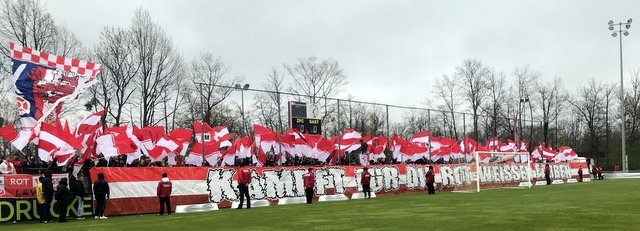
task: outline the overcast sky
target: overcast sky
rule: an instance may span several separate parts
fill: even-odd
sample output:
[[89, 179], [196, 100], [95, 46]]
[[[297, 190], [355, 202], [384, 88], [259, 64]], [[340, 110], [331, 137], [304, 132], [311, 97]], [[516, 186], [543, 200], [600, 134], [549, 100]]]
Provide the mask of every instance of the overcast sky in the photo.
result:
[[168, 32], [186, 59], [190, 60], [201, 52], [211, 52], [231, 66], [231, 74], [245, 77], [247, 84], [261, 88], [265, 75], [272, 67], [294, 62], [298, 58], [313, 56], [336, 59], [349, 79], [340, 97], [351, 94], [360, 100], [402, 105], [419, 106], [430, 93], [435, 80], [445, 74], [451, 74], [466, 58], [476, 58], [496, 70], [504, 72], [511, 79], [514, 68], [528, 65], [542, 74], [542, 79], [548, 81], [558, 75], [571, 90], [583, 85], [589, 79], [619, 82], [619, 38], [612, 38], [606, 24], [611, 18], [615, 21], [637, 20], [631, 27], [630, 36], [623, 38], [625, 66], [627, 71], [640, 66], [640, 1], [419, 1], [328, 1], [255, 1], [238, 0], [230, 1], [157, 1], [97, 1], [49, 0], [46, 5], [58, 24], [66, 24], [86, 46], [93, 47], [99, 38], [99, 34], [104, 26], [129, 26], [135, 8], [141, 7], [149, 11], [152, 18]]

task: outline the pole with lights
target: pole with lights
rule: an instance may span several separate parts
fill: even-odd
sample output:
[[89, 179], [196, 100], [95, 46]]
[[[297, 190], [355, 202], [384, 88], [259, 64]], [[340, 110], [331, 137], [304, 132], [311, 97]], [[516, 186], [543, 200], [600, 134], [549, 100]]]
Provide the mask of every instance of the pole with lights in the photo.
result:
[[[621, 155], [622, 170], [627, 173], [628, 169], [628, 164], [626, 152], [626, 140], [625, 127], [626, 117], [624, 99], [623, 71], [622, 41], [623, 35], [628, 37], [629, 33], [628, 30], [629, 30], [633, 19], [628, 19], [627, 22], [622, 22], [614, 23], [613, 19], [608, 22], [610, 32], [613, 31], [612, 36], [615, 37], [619, 35], [620, 59], [620, 86], [621, 110], [621, 139], [622, 157]], [[615, 26], [619, 29], [616, 30]]]
[[245, 119], [244, 100], [244, 91], [249, 89], [250, 85], [248, 84], [244, 84], [242, 87], [241, 84], [235, 84], [235, 89], [241, 91], [241, 109], [242, 121], [243, 135], [246, 135], [247, 132]]

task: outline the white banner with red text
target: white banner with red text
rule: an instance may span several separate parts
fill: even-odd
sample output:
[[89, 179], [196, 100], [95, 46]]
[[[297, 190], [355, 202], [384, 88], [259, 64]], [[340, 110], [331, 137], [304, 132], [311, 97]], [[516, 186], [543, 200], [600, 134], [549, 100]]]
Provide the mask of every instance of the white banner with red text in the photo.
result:
[[[123, 168], [95, 168], [91, 170], [92, 179], [96, 179], [99, 172], [104, 173], [105, 179], [109, 182], [111, 194], [106, 207], [106, 215], [144, 214], [158, 212], [159, 208], [155, 191], [163, 173], [167, 173], [173, 184], [171, 204], [174, 209], [178, 205], [196, 204], [212, 202], [223, 208], [230, 207], [231, 202], [238, 199], [239, 191], [237, 187], [237, 168], [177, 167], [136, 167]], [[247, 167], [251, 170], [252, 180], [249, 189], [251, 199], [266, 199], [275, 205], [280, 198], [304, 197], [303, 176], [309, 167], [300, 166], [296, 167]], [[425, 177], [427, 165], [417, 165], [397, 164], [395, 165], [376, 165], [368, 166], [371, 177], [371, 189], [378, 195], [420, 192], [425, 190]], [[315, 186], [315, 196], [342, 194], [349, 196], [362, 190], [359, 177], [364, 166], [326, 166], [322, 167], [313, 167], [316, 181]], [[475, 177], [477, 173], [475, 164], [442, 164], [434, 166], [436, 185], [443, 190], [450, 191], [467, 186], [475, 188]], [[517, 186], [522, 182], [527, 180], [527, 164], [512, 163], [487, 166], [481, 165], [481, 173], [480, 182], [483, 187], [500, 186]], [[585, 163], [551, 163], [551, 179], [564, 182], [577, 178], [578, 167], [586, 168]], [[532, 164], [531, 176], [534, 182], [544, 180], [544, 164]]]

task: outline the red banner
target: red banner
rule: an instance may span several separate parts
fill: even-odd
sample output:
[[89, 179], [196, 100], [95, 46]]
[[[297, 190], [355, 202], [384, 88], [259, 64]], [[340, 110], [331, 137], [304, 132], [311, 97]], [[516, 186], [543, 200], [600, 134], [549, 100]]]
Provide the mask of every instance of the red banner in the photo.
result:
[[[36, 198], [36, 190], [38, 179], [41, 175], [29, 174], [5, 174], [0, 176], [0, 198]], [[55, 188], [60, 180], [61, 179], [67, 177], [67, 174], [52, 174], [52, 180]]]

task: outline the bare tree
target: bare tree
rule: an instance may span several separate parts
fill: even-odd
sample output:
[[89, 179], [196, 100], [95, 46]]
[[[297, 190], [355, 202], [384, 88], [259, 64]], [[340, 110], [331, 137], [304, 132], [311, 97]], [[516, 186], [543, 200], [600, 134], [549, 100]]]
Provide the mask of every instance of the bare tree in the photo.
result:
[[478, 113], [487, 96], [487, 76], [490, 70], [478, 60], [474, 59], [466, 59], [462, 65], [456, 67], [456, 77], [461, 79], [463, 83], [462, 89], [462, 93], [468, 102], [471, 108], [473, 117], [473, 138], [477, 140], [478, 138]]
[[557, 76], [552, 83], [544, 81], [535, 81], [534, 97], [538, 99], [534, 101], [539, 104], [539, 108], [541, 111], [541, 116], [543, 124], [543, 139], [545, 143], [549, 144], [549, 124], [553, 118], [557, 118], [560, 104], [561, 104], [566, 100], [567, 96], [566, 94], [563, 94], [564, 90], [562, 86], [562, 80]]
[[266, 81], [263, 85], [264, 89], [270, 92], [264, 93], [269, 97], [264, 97], [264, 95], [256, 95], [255, 98], [256, 115], [261, 124], [263, 124], [273, 130], [280, 132], [284, 132], [284, 128], [282, 114], [283, 108], [281, 91], [283, 92], [284, 72], [277, 69], [274, 66], [271, 71], [267, 75]]
[[331, 59], [319, 60], [315, 57], [310, 57], [306, 59], [298, 59], [297, 63], [293, 65], [286, 65], [284, 66], [288, 74], [293, 81], [292, 91], [301, 94], [310, 96], [310, 100], [313, 104], [317, 103], [319, 99], [330, 96], [334, 93], [340, 91], [340, 86], [346, 84], [346, 77], [343, 72], [337, 61]]
[[193, 89], [198, 92], [198, 97], [193, 100], [198, 100], [202, 99], [202, 103], [196, 101], [196, 105], [201, 105], [204, 107], [196, 111], [201, 115], [204, 113], [204, 123], [212, 124], [214, 117], [214, 108], [228, 97], [234, 88], [222, 87], [219, 86], [233, 86], [242, 79], [238, 77], [230, 78], [228, 72], [229, 68], [222, 60], [214, 58], [211, 53], [203, 53], [196, 59], [192, 61], [190, 69], [187, 74], [188, 78], [191, 82]]
[[107, 110], [109, 117], [113, 118], [115, 126], [119, 126], [122, 122], [126, 104], [130, 103], [130, 100], [136, 89], [132, 82], [138, 75], [140, 68], [140, 64], [133, 53], [134, 47], [132, 34], [126, 30], [121, 28], [106, 27], [103, 30], [98, 44], [95, 49], [96, 56], [99, 62], [105, 66], [101, 76], [102, 78], [96, 90], [97, 95], [101, 96], [97, 103]]
[[[319, 60], [317, 57], [311, 57], [304, 59], [298, 59], [296, 63], [292, 65], [284, 65], [287, 76], [291, 78], [294, 85], [290, 86], [290, 91], [299, 94], [309, 96], [310, 107], [317, 106], [319, 110], [324, 112], [324, 115], [318, 117], [323, 120], [323, 131], [326, 135], [327, 131], [338, 130], [331, 127], [338, 127], [337, 123], [337, 118], [335, 118], [336, 110], [338, 109], [337, 102], [327, 100], [327, 98], [340, 91], [342, 85], [346, 84], [346, 77], [343, 73], [343, 71], [338, 62], [332, 59]], [[323, 100], [324, 106], [319, 102]]]
[[[533, 110], [534, 110], [532, 102], [536, 99], [533, 98], [533, 92], [531, 88], [540, 75], [537, 71], [533, 70], [527, 65], [514, 69], [514, 74], [516, 81], [517, 98], [515, 99], [517, 103], [517, 121], [519, 130], [518, 139], [524, 138], [524, 128], [522, 122], [524, 117], [526, 118], [526, 110], [527, 102], [529, 105], [530, 120], [529, 143], [530, 147], [533, 143]], [[526, 124], [526, 119], [524, 120]]]
[[[504, 125], [505, 120], [503, 119], [508, 117], [508, 114], [505, 114], [504, 109], [507, 99], [505, 96], [506, 92], [505, 85], [506, 78], [503, 72], [497, 73], [491, 69], [487, 74], [487, 83], [488, 99], [486, 103], [482, 106], [483, 110], [486, 115], [488, 131], [487, 134], [490, 136], [499, 136], [498, 129], [499, 126]], [[506, 126], [508, 126], [508, 119], [506, 122]]]
[[625, 91], [625, 95], [626, 93], [624, 105], [627, 115], [625, 123], [626, 129], [627, 127], [628, 144], [632, 145], [637, 141], [638, 137], [638, 132], [640, 129], [640, 69], [634, 69], [631, 74], [632, 75], [631, 82], [631, 88]]
[[442, 115], [444, 124], [449, 130], [452, 137], [459, 138], [456, 123], [456, 112], [461, 104], [460, 99], [460, 95], [458, 91], [459, 87], [460, 87], [456, 80], [444, 74], [441, 79], [436, 79], [434, 92], [438, 98], [440, 98], [442, 103], [437, 107], [442, 111], [441, 115]]
[[588, 130], [587, 142], [589, 145], [589, 150], [592, 157], [595, 157], [599, 149], [601, 133], [604, 127], [605, 108], [606, 104], [605, 99], [605, 88], [602, 83], [597, 83], [592, 79], [588, 84], [588, 85], [580, 89], [576, 98], [568, 101], [574, 106], [575, 111], [580, 115]]
[[[57, 32], [57, 28], [50, 14], [46, 10], [41, 1], [33, 0], [18, 1], [8, 0], [4, 0], [0, 19], [0, 32], [3, 42], [9, 41], [13, 41], [36, 50], [46, 51], [52, 48], [55, 42]], [[3, 55], [9, 57], [9, 52], [8, 47], [2, 46]]]
[[74, 33], [70, 31], [65, 25], [56, 27], [55, 39], [52, 40], [52, 46], [48, 52], [61, 56], [79, 58], [87, 58], [89, 53], [79, 40]]
[[135, 13], [130, 29], [133, 37], [133, 53], [140, 66], [139, 72], [134, 80], [139, 99], [136, 103], [140, 111], [139, 116], [141, 126], [155, 125], [159, 122], [155, 116], [157, 110], [162, 102], [162, 93], [168, 90], [169, 86], [173, 85], [176, 79], [182, 75], [182, 60], [171, 39], [160, 26], [153, 22], [148, 12], [138, 8]]

